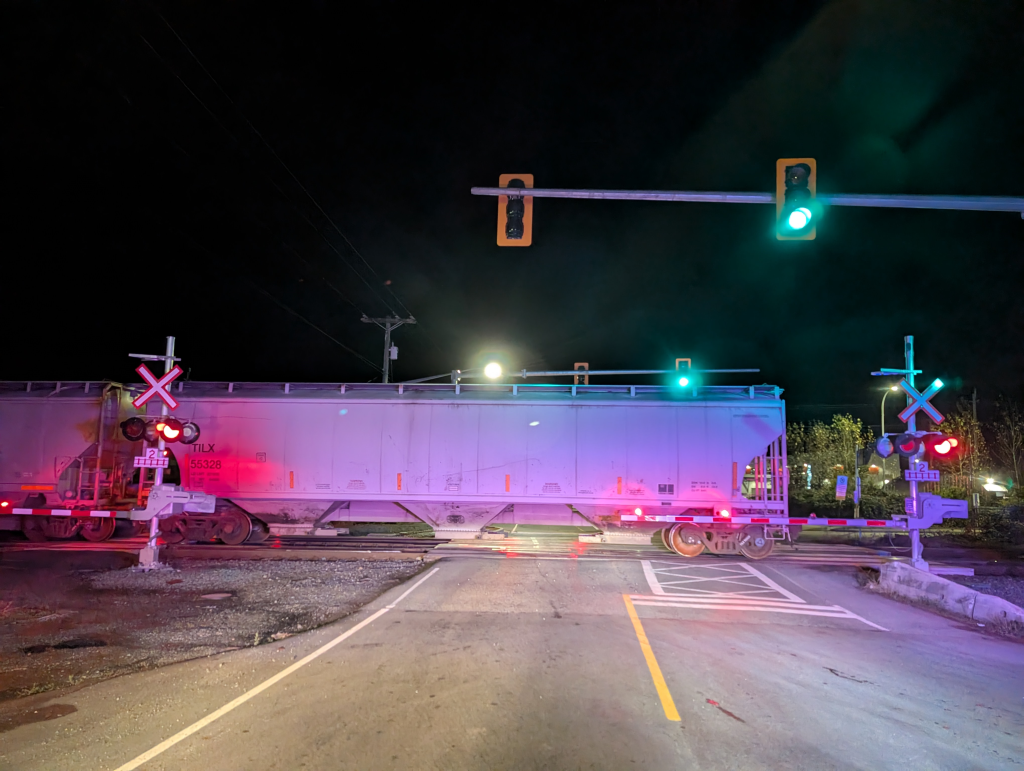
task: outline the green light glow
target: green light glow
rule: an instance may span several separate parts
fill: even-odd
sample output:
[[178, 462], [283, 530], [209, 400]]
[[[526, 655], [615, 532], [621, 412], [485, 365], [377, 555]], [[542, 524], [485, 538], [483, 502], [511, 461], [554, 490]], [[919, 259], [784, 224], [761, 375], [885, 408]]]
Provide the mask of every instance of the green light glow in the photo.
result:
[[687, 377], [683, 377], [679, 379], [679, 386], [684, 387], [688, 385], [689, 381]]
[[811, 210], [801, 207], [790, 213], [787, 221], [790, 228], [794, 230], [799, 230], [805, 228], [810, 222], [812, 218]]
[[941, 388], [944, 384], [940, 379], [936, 379], [933, 383], [933, 387], [937, 388]]

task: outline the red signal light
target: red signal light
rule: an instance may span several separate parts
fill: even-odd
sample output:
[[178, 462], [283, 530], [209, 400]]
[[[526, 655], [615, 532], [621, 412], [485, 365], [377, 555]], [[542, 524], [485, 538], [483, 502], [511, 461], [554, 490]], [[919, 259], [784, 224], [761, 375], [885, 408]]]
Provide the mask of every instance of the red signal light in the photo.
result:
[[946, 455], [952, 450], [953, 446], [951, 442], [947, 439], [934, 445], [933, 449], [937, 454], [942, 455]]
[[165, 442], [172, 443], [177, 442], [182, 438], [183, 430], [183, 426], [181, 422], [173, 418], [167, 418], [157, 422], [156, 429], [159, 435], [163, 438]]
[[3, 501], [1, 502], [0, 503], [0, 507], [5, 508], [9, 506], [9, 502], [7, 501]]

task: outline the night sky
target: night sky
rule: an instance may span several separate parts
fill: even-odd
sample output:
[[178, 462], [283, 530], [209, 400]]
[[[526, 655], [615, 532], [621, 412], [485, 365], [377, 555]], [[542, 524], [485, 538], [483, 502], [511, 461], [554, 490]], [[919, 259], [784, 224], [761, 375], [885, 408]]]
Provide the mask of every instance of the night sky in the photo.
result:
[[420, 323], [396, 332], [398, 380], [474, 366], [489, 352], [503, 352], [513, 368], [662, 368], [685, 356], [706, 367], [759, 367], [761, 375], [712, 382], [768, 382], [784, 386], [793, 419], [822, 418], [846, 410], [876, 423], [881, 383], [867, 375], [873, 368], [902, 366], [902, 335], [915, 334], [921, 368], [955, 385], [937, 400], [941, 409], [976, 387], [984, 411], [1001, 391], [1020, 397], [1024, 383], [1024, 222], [1015, 214], [832, 208], [813, 242], [776, 242], [772, 206], [537, 200], [532, 248], [496, 247], [496, 199], [470, 196], [472, 185], [493, 186], [502, 172], [534, 173], [538, 187], [770, 191], [777, 157], [815, 156], [820, 192], [1024, 195], [1024, 6], [1018, 0], [707, 3], [491, 3], [448, 10], [443, 3], [375, 3], [4, 3], [4, 179], [3, 379], [135, 379], [129, 351], [162, 351], [164, 335], [176, 335], [183, 366], [194, 380], [367, 381], [379, 376], [383, 335], [359, 316], [413, 313]]

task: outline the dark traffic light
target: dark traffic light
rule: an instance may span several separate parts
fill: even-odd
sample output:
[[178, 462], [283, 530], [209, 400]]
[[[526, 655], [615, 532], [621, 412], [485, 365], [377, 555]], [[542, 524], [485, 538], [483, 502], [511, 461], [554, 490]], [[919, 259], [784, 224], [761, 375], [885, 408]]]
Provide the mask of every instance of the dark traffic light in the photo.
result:
[[777, 210], [776, 234], [777, 240], [814, 240], [816, 236], [816, 223], [820, 210], [816, 202], [816, 161], [812, 158], [795, 158], [791, 159], [778, 159], [777, 164], [776, 206]]
[[[532, 215], [533, 197], [522, 195], [503, 195], [499, 197], [497, 242], [498, 246], [530, 246], [532, 242]], [[533, 174], [502, 174], [499, 178], [499, 187], [526, 189], [533, 187]]]

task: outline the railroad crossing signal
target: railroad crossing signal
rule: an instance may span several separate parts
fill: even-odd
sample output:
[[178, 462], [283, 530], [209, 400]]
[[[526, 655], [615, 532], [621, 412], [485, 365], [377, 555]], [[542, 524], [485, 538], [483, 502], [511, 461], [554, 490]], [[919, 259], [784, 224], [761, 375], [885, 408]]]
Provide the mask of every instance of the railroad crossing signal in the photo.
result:
[[816, 160], [812, 158], [777, 159], [776, 172], [776, 207], [777, 211], [776, 236], [778, 240], [814, 240], [816, 236], [816, 221], [820, 213], [820, 208], [816, 201]]
[[936, 424], [940, 424], [944, 421], [944, 417], [929, 401], [945, 384], [939, 379], [934, 380], [923, 392], [918, 392], [905, 378], [900, 381], [898, 385], [908, 396], [913, 401], [897, 416], [901, 421], [906, 422], [920, 410], [925, 412]]
[[200, 428], [194, 421], [182, 422], [174, 417], [165, 417], [145, 419], [140, 417], [131, 417], [120, 424], [122, 434], [126, 440], [133, 442], [145, 440], [152, 441], [163, 439], [165, 443], [174, 443], [179, 442], [186, 445], [194, 444], [200, 438]]
[[[530, 246], [532, 242], [532, 217], [533, 197], [521, 195], [500, 195], [498, 199], [498, 214], [497, 245], [502, 246]], [[501, 174], [499, 178], [499, 187], [527, 189], [535, 187], [533, 174]]]
[[178, 403], [166, 388], [183, 372], [177, 364], [159, 380], [155, 377], [143, 363], [135, 371], [151, 386], [133, 401], [133, 406], [137, 409], [141, 407], [154, 396], [159, 396], [171, 410], [177, 409]]

